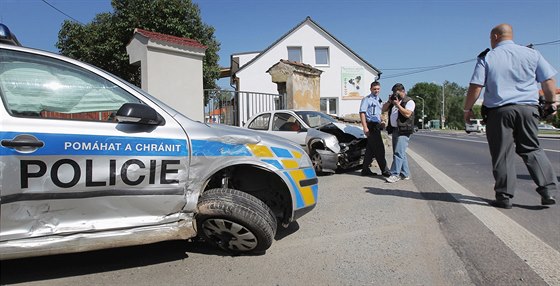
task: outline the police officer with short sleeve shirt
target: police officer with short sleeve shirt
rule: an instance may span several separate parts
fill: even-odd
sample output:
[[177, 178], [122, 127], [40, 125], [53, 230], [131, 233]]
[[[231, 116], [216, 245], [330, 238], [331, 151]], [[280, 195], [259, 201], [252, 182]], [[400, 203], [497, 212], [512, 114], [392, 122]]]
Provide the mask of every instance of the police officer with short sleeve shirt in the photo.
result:
[[380, 83], [376, 81], [371, 83], [370, 88], [371, 93], [362, 99], [360, 106], [360, 117], [363, 130], [367, 137], [367, 145], [361, 173], [362, 177], [376, 174], [372, 172], [369, 167], [375, 157], [383, 176], [388, 177], [390, 176], [385, 157], [385, 150], [381, 132], [384, 128], [384, 124], [381, 117], [382, 113], [382, 101], [379, 96], [380, 90]]
[[538, 86], [537, 82], [541, 83], [547, 104], [544, 108], [556, 108], [555, 98], [556, 84], [554, 77], [557, 72], [541, 55], [538, 51], [514, 43], [512, 27], [507, 24], [502, 24], [493, 28], [490, 35], [492, 50], [487, 50], [480, 54], [471, 79], [464, 106], [464, 118], [467, 123], [473, 116], [472, 107], [480, 95], [481, 89], [485, 87], [483, 107], [486, 111], [486, 134], [492, 160], [492, 165], [495, 184], [496, 200], [490, 202], [492, 206], [509, 209], [513, 206], [510, 200], [514, 195], [516, 184], [516, 174], [515, 165], [511, 163], [515, 153], [522, 157], [534, 182], [538, 186], [536, 190], [541, 196], [541, 205], [555, 205], [554, 193], [557, 191], [558, 183], [556, 175], [549, 160], [539, 144], [538, 133], [539, 114], [538, 109]]

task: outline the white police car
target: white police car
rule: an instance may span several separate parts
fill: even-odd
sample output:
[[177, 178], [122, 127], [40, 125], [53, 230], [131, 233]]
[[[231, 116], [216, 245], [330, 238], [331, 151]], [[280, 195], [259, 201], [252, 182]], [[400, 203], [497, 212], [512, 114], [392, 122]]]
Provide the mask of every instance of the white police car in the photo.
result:
[[21, 47], [6, 27], [0, 24], [0, 156], [0, 259], [7, 259], [75, 252], [188, 238], [200, 235], [223, 249], [233, 252], [262, 252], [271, 246], [278, 224], [287, 225], [312, 209], [317, 204], [318, 182], [309, 158], [300, 147], [284, 139], [244, 129], [218, 125], [209, 125], [191, 120], [134, 86], [95, 67], [52, 53]]

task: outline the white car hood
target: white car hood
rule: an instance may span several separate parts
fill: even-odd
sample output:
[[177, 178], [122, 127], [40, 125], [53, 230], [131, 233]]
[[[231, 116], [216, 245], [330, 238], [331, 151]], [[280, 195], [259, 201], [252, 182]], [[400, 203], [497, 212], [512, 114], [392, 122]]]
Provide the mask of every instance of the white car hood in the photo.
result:
[[361, 128], [358, 127], [354, 125], [347, 124], [336, 122], [331, 123], [344, 132], [352, 135], [359, 139], [362, 138], [366, 138], [366, 136]]

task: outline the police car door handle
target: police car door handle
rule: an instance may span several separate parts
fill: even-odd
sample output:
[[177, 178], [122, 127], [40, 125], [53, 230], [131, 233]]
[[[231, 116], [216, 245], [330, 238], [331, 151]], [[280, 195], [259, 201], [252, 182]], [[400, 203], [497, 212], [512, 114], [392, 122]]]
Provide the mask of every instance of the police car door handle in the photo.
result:
[[25, 134], [20, 134], [22, 135], [18, 135], [13, 139], [5, 139], [0, 141], [0, 145], [4, 147], [11, 148], [19, 149], [22, 148], [40, 148], [44, 146], [44, 142], [39, 140], [35, 137], [33, 135]]
[[1, 143], [2, 146], [10, 148], [21, 147], [35, 147], [39, 148], [44, 146], [44, 142], [38, 141], [24, 141], [6, 140], [2, 140]]

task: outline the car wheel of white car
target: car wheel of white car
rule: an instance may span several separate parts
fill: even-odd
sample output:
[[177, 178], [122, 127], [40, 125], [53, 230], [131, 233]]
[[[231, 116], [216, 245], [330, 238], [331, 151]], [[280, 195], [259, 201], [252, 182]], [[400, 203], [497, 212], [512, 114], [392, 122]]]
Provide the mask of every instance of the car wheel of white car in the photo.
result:
[[315, 150], [313, 150], [311, 154], [310, 158], [312, 162], [313, 167], [316, 173], [318, 173], [318, 174], [322, 172], [322, 159], [319, 153]]
[[232, 253], [253, 252], [260, 252], [264, 251], [270, 247], [273, 241], [277, 228], [277, 222], [275, 217], [269, 207], [257, 198], [249, 194], [237, 190], [225, 188], [208, 190], [203, 193], [198, 203], [198, 212], [196, 217], [199, 233], [204, 239], [222, 249]]

